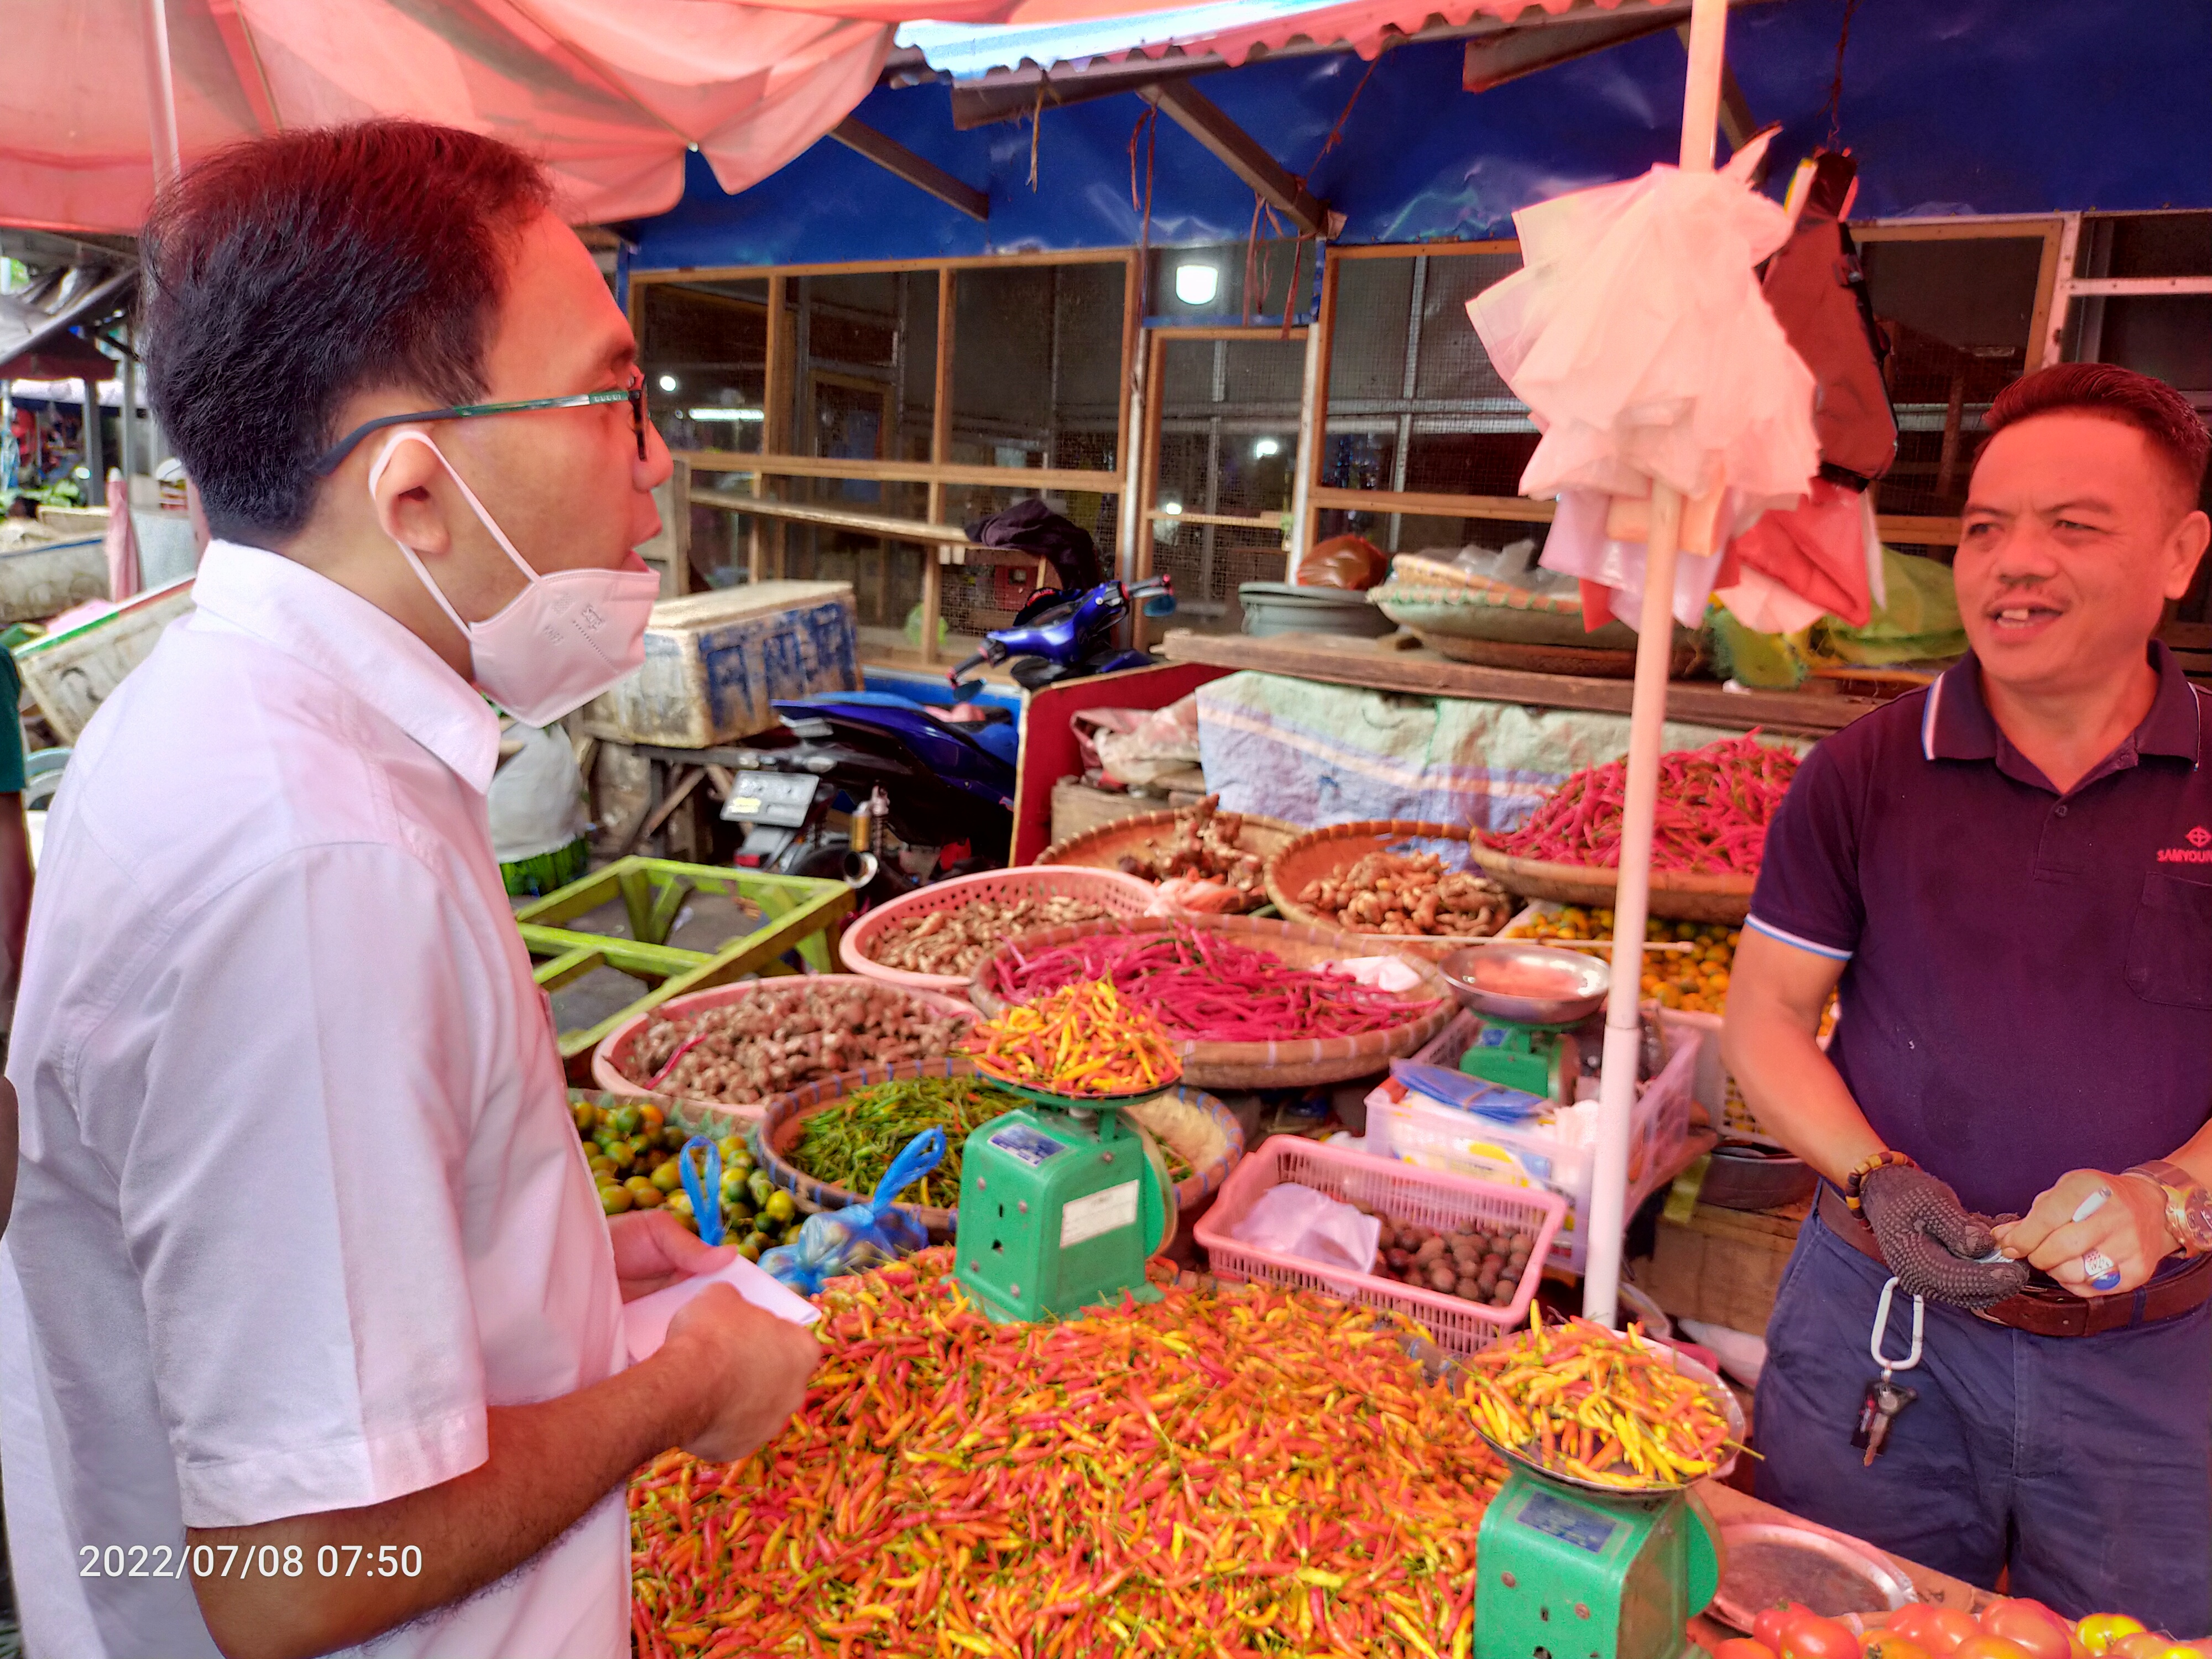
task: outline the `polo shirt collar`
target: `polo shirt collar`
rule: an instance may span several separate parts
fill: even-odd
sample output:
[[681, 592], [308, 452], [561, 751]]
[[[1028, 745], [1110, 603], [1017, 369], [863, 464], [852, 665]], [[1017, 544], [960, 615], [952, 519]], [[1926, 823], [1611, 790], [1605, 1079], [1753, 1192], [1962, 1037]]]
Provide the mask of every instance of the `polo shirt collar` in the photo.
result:
[[195, 606], [319, 672], [381, 714], [480, 793], [486, 791], [497, 763], [499, 719], [485, 701], [415, 634], [366, 599], [288, 557], [241, 544], [216, 539], [206, 549], [192, 587]]
[[[1929, 685], [1922, 718], [1922, 747], [1926, 759], [1999, 761], [2011, 750], [1983, 697], [1978, 659], [1970, 652]], [[2194, 769], [2200, 758], [2202, 715], [2197, 695], [2165, 643], [2154, 639], [2149, 645], [2150, 660], [2160, 681], [2151, 709], [2118, 752], [2132, 756], [2159, 755], [2187, 760]]]

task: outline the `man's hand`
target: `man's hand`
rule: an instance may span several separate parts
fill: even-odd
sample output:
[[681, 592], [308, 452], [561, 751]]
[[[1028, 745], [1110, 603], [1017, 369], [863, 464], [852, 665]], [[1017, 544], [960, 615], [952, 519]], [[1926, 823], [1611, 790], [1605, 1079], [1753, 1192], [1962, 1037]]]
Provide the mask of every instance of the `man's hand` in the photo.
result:
[[775, 1437], [803, 1401], [809, 1377], [822, 1357], [821, 1347], [808, 1329], [756, 1308], [726, 1284], [708, 1285], [675, 1315], [659, 1353], [698, 1378], [718, 1380], [706, 1390], [711, 1404], [698, 1429], [682, 1442], [683, 1449], [708, 1462], [728, 1462], [743, 1458]]
[[[2165, 1193], [2148, 1178], [2085, 1170], [2069, 1172], [2039, 1196], [2024, 1218], [1995, 1228], [1997, 1243], [2008, 1254], [2047, 1273], [2068, 1291], [2084, 1297], [2105, 1293], [2094, 1289], [2081, 1267], [2081, 1256], [2094, 1249], [2111, 1261], [2120, 1278], [2110, 1294], [2130, 1291], [2149, 1280], [2162, 1259], [2179, 1247], [2166, 1224]], [[2101, 1187], [2109, 1190], [2112, 1197], [2088, 1218], [2076, 1223], [2071, 1218], [2084, 1200]]]
[[709, 1248], [665, 1210], [656, 1208], [627, 1212], [608, 1218], [608, 1229], [623, 1301], [633, 1301], [683, 1279], [719, 1271], [738, 1254], [733, 1243]]
[[1995, 1304], [2021, 1290], [2028, 1277], [2027, 1266], [2013, 1261], [1984, 1263], [1974, 1259], [1994, 1250], [1997, 1243], [1988, 1222], [1966, 1212], [1950, 1186], [1913, 1165], [1891, 1165], [1876, 1170], [1863, 1180], [1860, 1191], [1863, 1209], [1891, 1272], [1905, 1291], [1929, 1300], [1971, 1310]]

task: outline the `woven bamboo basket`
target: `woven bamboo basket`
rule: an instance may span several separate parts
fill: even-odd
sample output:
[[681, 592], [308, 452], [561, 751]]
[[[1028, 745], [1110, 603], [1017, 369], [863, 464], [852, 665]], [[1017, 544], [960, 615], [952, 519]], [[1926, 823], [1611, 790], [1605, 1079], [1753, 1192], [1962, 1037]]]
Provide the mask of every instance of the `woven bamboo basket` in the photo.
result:
[[[1350, 822], [1308, 832], [1271, 857], [1264, 866], [1267, 893], [1285, 921], [1322, 928], [1340, 928], [1342, 925], [1298, 903], [1296, 896], [1310, 881], [1334, 877], [1370, 854], [1386, 851], [1409, 841], [1451, 842], [1462, 850], [1457, 866], [1483, 874], [1466, 854], [1469, 833], [1466, 828], [1422, 821], [1390, 819]], [[1513, 915], [1510, 902], [1499, 895], [1495, 921], [1484, 933], [1458, 935], [1359, 933], [1355, 935], [1373, 951], [1393, 951], [1435, 960], [1504, 926]], [[1455, 860], [1447, 854], [1446, 866], [1452, 867]]]
[[[1431, 963], [1413, 957], [1404, 958], [1421, 981], [1402, 995], [1409, 1006], [1407, 1020], [1399, 1025], [1357, 1036], [1244, 1043], [1188, 1042], [1177, 1043], [1186, 1084], [1206, 1088], [1250, 1089], [1299, 1086], [1342, 1081], [1384, 1071], [1391, 1060], [1412, 1054], [1440, 1031], [1456, 1009], [1449, 988]], [[1333, 930], [1243, 916], [1146, 917], [1042, 930], [1004, 945], [980, 967], [969, 996], [988, 1018], [1003, 1009], [1006, 1000], [996, 992], [996, 965], [1016, 949], [1026, 954], [1104, 932], [1152, 933], [1177, 928], [1216, 933], [1249, 948], [1267, 950], [1293, 966], [1313, 967], [1329, 962], [1376, 954], [1364, 937]]]
[[[1475, 861], [1507, 891], [1528, 898], [1544, 898], [1578, 905], [1611, 908], [1618, 896], [1617, 869], [1519, 859], [1494, 850], [1476, 839], [1471, 845]], [[1649, 914], [1670, 920], [1708, 923], [1740, 923], [1746, 920], [1756, 878], [1749, 875], [1699, 875], [1653, 871], [1649, 897]]]
[[[1118, 871], [1118, 859], [1126, 854], [1140, 855], [1173, 839], [1178, 813], [1170, 810], [1114, 820], [1049, 845], [1036, 861], [1038, 866], [1082, 866]], [[1265, 860], [1304, 833], [1297, 826], [1260, 815], [1243, 815], [1236, 845]]]
[[1064, 865], [990, 871], [933, 883], [866, 913], [846, 929], [838, 946], [843, 963], [856, 974], [905, 988], [964, 998], [971, 975], [927, 973], [887, 967], [874, 960], [873, 951], [887, 932], [902, 922], [984, 898], [1000, 902], [1062, 896], [1087, 900], [1114, 915], [1143, 915], [1157, 896], [1153, 884], [1117, 871]]

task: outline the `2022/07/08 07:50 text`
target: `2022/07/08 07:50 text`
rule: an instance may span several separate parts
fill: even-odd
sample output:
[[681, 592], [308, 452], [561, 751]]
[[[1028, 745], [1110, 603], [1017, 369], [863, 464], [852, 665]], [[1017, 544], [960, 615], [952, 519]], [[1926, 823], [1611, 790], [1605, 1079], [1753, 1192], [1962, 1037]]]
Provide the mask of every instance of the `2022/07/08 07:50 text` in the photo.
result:
[[312, 1562], [302, 1546], [106, 1546], [87, 1545], [78, 1547], [82, 1577], [416, 1577], [423, 1570], [419, 1546], [322, 1546], [314, 1551]]

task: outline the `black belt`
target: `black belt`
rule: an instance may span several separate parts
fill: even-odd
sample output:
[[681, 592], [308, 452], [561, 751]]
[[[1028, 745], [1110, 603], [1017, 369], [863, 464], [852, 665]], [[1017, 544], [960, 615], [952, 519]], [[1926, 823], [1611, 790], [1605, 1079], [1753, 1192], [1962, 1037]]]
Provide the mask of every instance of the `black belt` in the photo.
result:
[[[1975, 1313], [1984, 1321], [2043, 1337], [2081, 1337], [2158, 1322], [2192, 1312], [2212, 1297], [2212, 1255], [2197, 1258], [2178, 1272], [2128, 1291], [2081, 1297], [2061, 1289], [2032, 1285], [2011, 1297]], [[1840, 1240], [1878, 1264], [1887, 1267], [1872, 1229], [1848, 1206], [1833, 1188], [1823, 1182], [1818, 1196], [1820, 1221]]]

